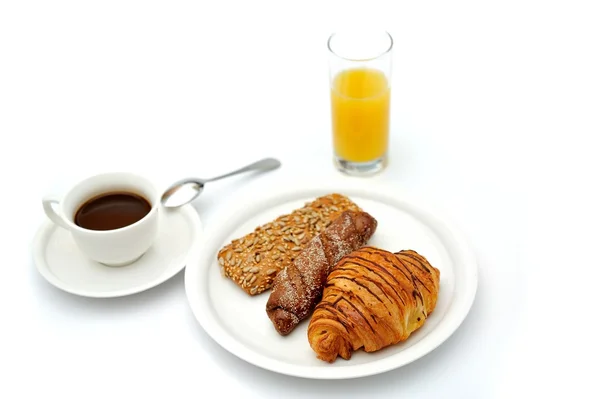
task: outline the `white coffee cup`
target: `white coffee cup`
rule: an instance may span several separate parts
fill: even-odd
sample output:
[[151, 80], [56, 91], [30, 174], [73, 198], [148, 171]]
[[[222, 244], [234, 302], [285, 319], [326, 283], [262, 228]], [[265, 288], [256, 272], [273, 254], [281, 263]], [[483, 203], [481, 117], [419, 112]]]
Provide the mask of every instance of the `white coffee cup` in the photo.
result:
[[[134, 262], [147, 252], [154, 242], [158, 233], [160, 200], [158, 191], [152, 183], [143, 177], [129, 173], [105, 173], [88, 178], [76, 184], [60, 199], [54, 196], [48, 196], [43, 199], [43, 208], [49, 219], [59, 226], [69, 231], [78, 247], [88, 258], [108, 266], [124, 266]], [[142, 196], [151, 204], [151, 210], [141, 220], [124, 227], [111, 230], [91, 230], [80, 227], [74, 221], [76, 212], [87, 201], [102, 194], [113, 192], [129, 192]]]

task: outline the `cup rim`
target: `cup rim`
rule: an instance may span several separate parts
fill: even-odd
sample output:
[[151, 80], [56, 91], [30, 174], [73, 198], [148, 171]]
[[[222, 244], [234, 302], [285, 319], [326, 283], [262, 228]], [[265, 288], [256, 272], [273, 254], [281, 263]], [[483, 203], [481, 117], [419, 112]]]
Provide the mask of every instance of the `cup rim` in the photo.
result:
[[[148, 218], [157, 212], [160, 204], [158, 191], [155, 185], [147, 178], [139, 174], [128, 172], [107, 172], [103, 173], [99, 173], [80, 180], [75, 184], [64, 194], [63, 198], [60, 202], [60, 209], [63, 221], [69, 225], [71, 229], [87, 234], [102, 235], [113, 234], [116, 232], [122, 232], [131, 229], [145, 221]], [[74, 222], [72, 217], [67, 218], [67, 215], [64, 208], [65, 201], [75, 190], [86, 182], [92, 179], [98, 178], [104, 176], [129, 176], [146, 182], [151, 187], [154, 192], [151, 200], [151, 209], [143, 218], [129, 225], [115, 229], [107, 230], [93, 230], [84, 228], [79, 226]]]
[[391, 52], [393, 48], [394, 44], [394, 40], [391, 34], [386, 30], [381, 31], [389, 38], [390, 42], [389, 46], [386, 50], [375, 56], [366, 58], [351, 58], [342, 56], [334, 51], [331, 47], [331, 42], [334, 37], [341, 32], [332, 32], [327, 41], [327, 47], [329, 52], [340, 59], [353, 62], [363, 62], [372, 61], [377, 59]]

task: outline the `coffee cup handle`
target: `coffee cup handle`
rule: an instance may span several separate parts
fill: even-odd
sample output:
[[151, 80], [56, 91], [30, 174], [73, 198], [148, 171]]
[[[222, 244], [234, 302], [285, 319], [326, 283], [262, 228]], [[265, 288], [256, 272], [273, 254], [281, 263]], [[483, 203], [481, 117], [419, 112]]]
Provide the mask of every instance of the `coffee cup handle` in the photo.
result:
[[54, 205], [59, 205], [60, 201], [57, 197], [53, 196], [46, 196], [42, 201], [44, 210], [48, 218], [57, 225], [66, 229], [70, 231], [70, 226], [66, 223], [62, 216], [55, 210]]

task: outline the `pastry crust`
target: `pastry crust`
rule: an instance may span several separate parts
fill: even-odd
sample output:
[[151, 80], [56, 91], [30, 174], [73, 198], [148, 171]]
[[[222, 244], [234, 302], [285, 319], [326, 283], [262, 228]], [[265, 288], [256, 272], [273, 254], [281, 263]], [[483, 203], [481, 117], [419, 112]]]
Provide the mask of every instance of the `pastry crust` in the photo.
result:
[[279, 272], [292, 263], [299, 253], [310, 240], [325, 228], [344, 211], [349, 210], [358, 211], [362, 210], [354, 202], [344, 195], [333, 193], [318, 198], [293, 211], [263, 225], [242, 237], [233, 240], [222, 248], [216, 255], [224, 275], [250, 295], [257, 295], [271, 288], [274, 279]]
[[406, 340], [412, 333], [423, 325], [436, 306], [439, 289], [440, 272], [422, 256], [413, 250], [405, 250], [395, 253], [372, 247], [363, 247], [345, 257], [333, 267], [328, 277], [321, 301], [314, 310], [308, 329], [308, 341], [320, 360], [332, 362], [339, 356], [347, 360], [351, 358], [352, 352], [362, 347], [365, 352], [373, 352]]
[[287, 335], [303, 320], [308, 317], [322, 296], [324, 285], [331, 267], [344, 256], [366, 244], [376, 230], [377, 222], [372, 216], [365, 212], [345, 211], [323, 231], [311, 240], [299, 254], [292, 264], [287, 266], [274, 280], [273, 288], [266, 306], [266, 311], [274, 326], [280, 335]]

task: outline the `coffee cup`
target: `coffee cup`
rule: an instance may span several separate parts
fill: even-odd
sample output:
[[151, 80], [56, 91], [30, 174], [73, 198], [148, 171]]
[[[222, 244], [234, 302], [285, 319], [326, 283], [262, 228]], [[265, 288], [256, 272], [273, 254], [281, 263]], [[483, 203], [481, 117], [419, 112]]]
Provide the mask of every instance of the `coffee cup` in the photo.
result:
[[133, 263], [147, 252], [155, 241], [158, 233], [160, 200], [158, 191], [152, 183], [145, 178], [131, 173], [106, 173], [93, 176], [81, 181], [75, 185], [61, 198], [50, 196], [43, 198], [43, 209], [51, 221], [70, 232], [74, 241], [83, 254], [92, 260], [108, 266], [123, 266]]

